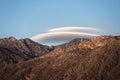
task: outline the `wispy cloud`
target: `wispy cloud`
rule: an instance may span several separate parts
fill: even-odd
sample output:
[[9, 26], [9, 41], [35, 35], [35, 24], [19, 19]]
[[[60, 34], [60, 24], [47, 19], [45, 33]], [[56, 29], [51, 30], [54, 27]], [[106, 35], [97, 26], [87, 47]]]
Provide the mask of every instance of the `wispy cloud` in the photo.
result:
[[48, 31], [52, 32], [56, 32], [60, 31], [58, 32], [62, 31], [66, 31], [79, 32], [87, 32], [87, 33], [96, 31], [100, 31], [100, 29], [98, 29], [90, 27], [75, 27], [69, 26], [71, 27], [63, 27], [51, 29]]
[[49, 43], [58, 43], [65, 42], [71, 40], [75, 38], [92, 38], [96, 36], [100, 36], [99, 35], [91, 33], [90, 32], [100, 31], [99, 30], [99, 29], [88, 27], [63, 27], [59, 28], [56, 28], [48, 30], [48, 32], [47, 33], [39, 34], [35, 36], [31, 37], [31, 39], [37, 42], [46, 44]]

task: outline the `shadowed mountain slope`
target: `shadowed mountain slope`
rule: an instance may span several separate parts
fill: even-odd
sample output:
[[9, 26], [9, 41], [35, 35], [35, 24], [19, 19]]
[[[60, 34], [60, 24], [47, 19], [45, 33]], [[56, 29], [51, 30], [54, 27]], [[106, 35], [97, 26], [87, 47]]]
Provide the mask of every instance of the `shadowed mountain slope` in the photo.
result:
[[13, 37], [9, 37], [9, 38], [0, 39], [0, 60], [3, 60], [9, 63], [11, 62], [16, 63], [22, 60], [27, 60], [31, 58], [33, 58], [39, 56], [40, 56], [49, 52], [49, 47], [44, 45], [42, 45], [32, 41], [33, 40], [27, 39], [22, 39], [18, 40]]

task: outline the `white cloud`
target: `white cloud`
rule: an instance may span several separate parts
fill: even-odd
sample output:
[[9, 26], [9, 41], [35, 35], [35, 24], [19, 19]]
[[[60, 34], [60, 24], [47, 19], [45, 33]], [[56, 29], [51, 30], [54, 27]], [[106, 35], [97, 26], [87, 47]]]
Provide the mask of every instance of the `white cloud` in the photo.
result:
[[95, 28], [89, 27], [75, 27], [69, 26], [71, 27], [63, 27], [51, 29], [50, 28], [49, 32], [57, 32], [66, 31], [79, 32], [87, 32], [87, 33], [91, 32], [100, 31], [100, 30]]
[[47, 33], [39, 34], [30, 38], [33, 39], [31, 40], [44, 44], [52, 43], [50, 44], [54, 43], [52, 44], [57, 43], [59, 43], [57, 44], [61, 43], [72, 40], [72, 39], [77, 38], [92, 38], [96, 36], [100, 36], [99, 35], [90, 33], [91, 32], [99, 31], [99, 29], [87, 27], [64, 27], [60, 28], [56, 28], [48, 30], [48, 32]]

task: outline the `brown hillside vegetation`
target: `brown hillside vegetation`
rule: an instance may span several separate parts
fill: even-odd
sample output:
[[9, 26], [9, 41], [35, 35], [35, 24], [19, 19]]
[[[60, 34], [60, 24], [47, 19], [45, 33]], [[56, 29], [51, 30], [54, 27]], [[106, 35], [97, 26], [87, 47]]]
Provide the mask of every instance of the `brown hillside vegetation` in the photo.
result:
[[[84, 40], [79, 43], [72, 46], [72, 45], [66, 47], [66, 49], [60, 48], [58, 47], [56, 48], [52, 51], [47, 54], [25, 61], [21, 61], [18, 63], [12, 63], [8, 64], [7, 65], [3, 58], [0, 62], [3, 62], [4, 62], [4, 65], [3, 64], [3, 63], [0, 64], [0, 80], [120, 80], [120, 36], [100, 36], [90, 40]], [[2, 50], [0, 47], [0, 53], [1, 51]], [[0, 55], [1, 59], [2, 58], [2, 55]], [[1, 53], [0, 54], [4, 54], [5, 53]], [[7, 58], [7, 55], [3, 55], [6, 56]]]

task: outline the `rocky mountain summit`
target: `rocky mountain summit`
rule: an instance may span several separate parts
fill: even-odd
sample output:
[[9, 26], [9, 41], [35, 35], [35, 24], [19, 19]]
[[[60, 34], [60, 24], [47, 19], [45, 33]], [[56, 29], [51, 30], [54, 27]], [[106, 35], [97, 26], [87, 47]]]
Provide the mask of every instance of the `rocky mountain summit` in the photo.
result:
[[0, 39], [0, 59], [2, 59], [8, 62], [12, 62], [16, 63], [22, 60], [27, 60], [31, 58], [33, 58], [39, 56], [40, 56], [49, 52], [49, 46], [42, 45], [32, 41], [33, 40], [27, 39], [29, 38], [25, 39], [22, 39], [18, 40], [13, 37], [9, 37], [9, 38]]
[[[2, 39], [2, 43], [0, 39], [0, 63], [0, 80], [120, 80], [120, 36], [99, 36], [90, 40], [84, 39], [86, 40], [76, 39], [65, 44], [62, 44], [62, 47], [56, 46], [58, 47], [51, 50], [48, 46], [43, 46], [43, 44], [41, 49], [41, 47], [39, 44], [32, 41], [28, 39], [27, 40], [28, 40], [27, 44], [32, 47], [28, 48], [28, 46], [21, 47], [21, 45], [25, 45], [27, 43], [23, 42], [26, 41], [26, 39], [16, 41], [16, 39], [10, 38], [10, 43], [9, 43], [5, 45], [3, 42], [7, 42], [6, 39]], [[8, 58], [8, 63], [10, 64], [2, 63], [6, 60], [1, 58], [4, 56], [5, 57], [9, 57], [9, 55], [12, 55], [15, 49], [13, 48], [15, 47], [22, 49], [26, 54], [35, 54], [40, 55], [40, 56], [33, 58], [31, 58], [28, 60], [21, 61], [20, 63], [10, 63]], [[42, 51], [43, 49], [43, 54], [46, 53], [48, 54], [43, 55], [39, 54], [41, 53], [36, 53], [41, 50]], [[23, 54], [18, 52], [22, 52], [21, 50], [17, 50], [18, 54]], [[33, 45], [36, 46], [38, 46], [39, 45], [39, 48], [34, 48]], [[32, 52], [30, 53], [26, 50], [30, 50]], [[13, 44], [11, 46], [7, 45], [9, 44]], [[9, 49], [10, 51], [10, 53], [6, 53], [8, 52]], [[19, 41], [22, 43], [18, 44]], [[15, 57], [18, 58], [20, 57]], [[14, 43], [14, 47], [13, 45]], [[24, 49], [25, 47], [25, 51]]]

